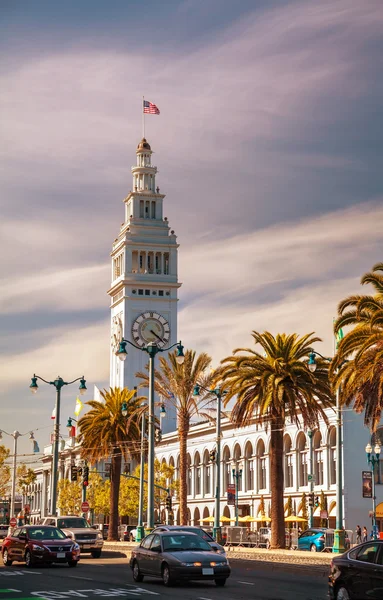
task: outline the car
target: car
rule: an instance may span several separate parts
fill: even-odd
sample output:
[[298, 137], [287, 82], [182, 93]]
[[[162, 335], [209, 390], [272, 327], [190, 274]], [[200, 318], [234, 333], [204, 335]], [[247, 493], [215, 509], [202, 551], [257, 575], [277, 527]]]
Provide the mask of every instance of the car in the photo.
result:
[[27, 567], [31, 567], [35, 564], [67, 563], [71, 567], [76, 567], [80, 557], [80, 548], [78, 544], [71, 539], [62, 531], [58, 528], [53, 526], [29, 525], [14, 529], [13, 533], [6, 537], [2, 545], [2, 557], [4, 565], [8, 566], [12, 565], [13, 561], [21, 562], [25, 562]]
[[206, 541], [211, 547], [215, 551], [220, 554], [225, 555], [226, 553], [225, 548], [221, 545], [216, 542], [210, 534], [200, 527], [196, 526], [165, 525], [162, 525], [155, 528], [152, 532], [163, 532], [167, 531], [174, 532], [172, 531], [186, 532], [190, 532], [196, 534]]
[[329, 582], [329, 596], [331, 600], [381, 600], [383, 597], [383, 540], [367, 541], [357, 546], [343, 554], [333, 558], [330, 565]]
[[100, 558], [103, 544], [103, 536], [102, 532], [94, 530], [89, 524], [85, 518], [74, 515], [69, 515], [67, 516], [51, 516], [43, 518], [40, 523], [43, 525], [51, 525], [63, 530], [65, 534], [71, 537], [79, 546], [82, 553], [91, 553], [93, 558]]
[[4, 539], [8, 534], [9, 525], [0, 525], [0, 539]]
[[298, 550], [306, 550], [314, 552], [320, 552], [324, 550], [325, 546], [325, 536], [326, 528], [311, 528], [302, 532], [298, 538]]
[[136, 526], [130, 525], [121, 525], [119, 529], [119, 537], [120, 541], [129, 541], [134, 542], [137, 534], [137, 530]]
[[135, 582], [142, 582], [145, 575], [162, 578], [164, 586], [170, 586], [180, 581], [206, 580], [214, 580], [217, 586], [224, 586], [231, 572], [230, 566], [226, 556], [221, 555], [214, 551], [210, 545], [200, 536], [194, 533], [183, 531], [171, 530], [173, 531], [154, 531], [143, 539], [140, 545], [132, 550], [130, 564]]

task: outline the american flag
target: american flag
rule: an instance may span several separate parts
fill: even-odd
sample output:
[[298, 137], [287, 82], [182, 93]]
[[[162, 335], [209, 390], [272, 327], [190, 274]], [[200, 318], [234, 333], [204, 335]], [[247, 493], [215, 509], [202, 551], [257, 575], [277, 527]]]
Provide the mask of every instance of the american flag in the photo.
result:
[[160, 111], [156, 105], [148, 101], [144, 100], [143, 103], [143, 111], [144, 113], [153, 114], [160, 114]]

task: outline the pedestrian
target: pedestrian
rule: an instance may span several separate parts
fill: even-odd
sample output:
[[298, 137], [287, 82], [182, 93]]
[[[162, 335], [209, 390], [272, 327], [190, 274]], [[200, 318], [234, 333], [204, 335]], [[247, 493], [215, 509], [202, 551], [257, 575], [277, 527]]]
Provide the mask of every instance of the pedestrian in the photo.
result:
[[357, 525], [355, 532], [356, 534], [356, 544], [360, 544], [362, 541], [362, 533], [360, 525]]
[[367, 542], [368, 540], [368, 534], [366, 526], [364, 526], [363, 529], [362, 538], [362, 542]]

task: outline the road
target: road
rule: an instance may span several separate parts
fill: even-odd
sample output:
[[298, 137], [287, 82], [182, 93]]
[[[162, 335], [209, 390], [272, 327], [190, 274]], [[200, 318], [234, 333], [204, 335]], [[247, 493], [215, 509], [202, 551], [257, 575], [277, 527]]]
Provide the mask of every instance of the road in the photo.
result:
[[135, 584], [127, 560], [116, 553], [105, 553], [100, 559], [82, 558], [76, 569], [72, 569], [64, 565], [27, 569], [23, 563], [15, 563], [10, 567], [0, 566], [0, 600], [56, 600], [78, 598], [98, 599], [103, 598], [114, 598], [150, 600], [180, 599], [189, 600], [325, 600], [327, 596], [327, 569], [319, 570], [297, 565], [293, 567], [281, 564], [241, 560], [231, 560], [232, 573], [224, 588], [217, 588], [213, 582], [198, 582], [166, 589], [160, 580], [146, 578], [142, 584]]

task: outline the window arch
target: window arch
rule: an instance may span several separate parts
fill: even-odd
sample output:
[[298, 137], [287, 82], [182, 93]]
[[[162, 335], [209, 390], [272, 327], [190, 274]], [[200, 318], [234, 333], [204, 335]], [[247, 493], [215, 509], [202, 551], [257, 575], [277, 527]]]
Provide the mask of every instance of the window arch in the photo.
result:
[[230, 460], [230, 449], [226, 446], [224, 449], [222, 458], [223, 470], [223, 493], [227, 493], [226, 492], [228, 485], [231, 481], [231, 476], [230, 467], [231, 469]]
[[256, 451], [257, 459], [257, 469], [258, 485], [258, 489], [266, 489], [267, 485], [266, 480], [266, 466], [265, 445], [262, 439], [258, 441], [257, 448], [257, 453]]
[[207, 495], [211, 495], [212, 486], [212, 482], [211, 471], [212, 471], [209, 457], [209, 454], [207, 450], [205, 450], [203, 458], [203, 466], [204, 488], [204, 494]]
[[249, 491], [254, 489], [254, 484], [253, 461], [253, 447], [251, 442], [247, 442], [245, 449], [245, 455], [244, 453], [245, 463], [244, 467], [245, 469], [245, 481], [246, 487], [245, 491]]
[[189, 452], [187, 455], [187, 494], [189, 497], [192, 493], [192, 477], [191, 458]]
[[314, 459], [314, 469], [315, 481], [316, 485], [323, 485], [323, 455], [322, 440], [322, 436], [320, 431], [316, 431], [314, 435], [313, 441]]
[[195, 495], [200, 495], [201, 493], [201, 461], [199, 452], [196, 452], [194, 459], [195, 483]]
[[298, 487], [308, 486], [308, 453], [307, 440], [306, 436], [302, 431], [298, 435], [296, 444], [297, 448], [297, 461], [298, 467], [297, 471], [298, 477]]
[[293, 456], [291, 438], [287, 433], [284, 438], [284, 484], [285, 488], [289, 488], [293, 487]]
[[332, 427], [329, 432], [329, 445], [328, 443], [329, 449], [329, 485], [336, 485], [336, 428]]

